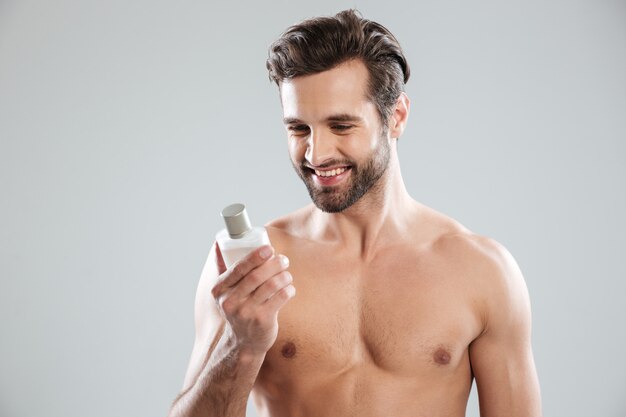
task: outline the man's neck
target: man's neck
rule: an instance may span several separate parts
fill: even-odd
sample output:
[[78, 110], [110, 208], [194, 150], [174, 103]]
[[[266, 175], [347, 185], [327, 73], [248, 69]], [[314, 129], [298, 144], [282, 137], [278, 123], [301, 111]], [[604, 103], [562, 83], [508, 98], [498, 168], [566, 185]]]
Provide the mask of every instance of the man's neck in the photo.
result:
[[378, 249], [406, 236], [418, 210], [418, 204], [408, 194], [401, 175], [397, 155], [392, 155], [386, 171], [380, 179], [362, 198], [349, 208], [339, 213], [327, 213], [315, 208], [311, 217], [314, 234], [320, 239], [332, 242], [340, 246], [340, 250], [356, 255], [365, 260], [372, 258]]

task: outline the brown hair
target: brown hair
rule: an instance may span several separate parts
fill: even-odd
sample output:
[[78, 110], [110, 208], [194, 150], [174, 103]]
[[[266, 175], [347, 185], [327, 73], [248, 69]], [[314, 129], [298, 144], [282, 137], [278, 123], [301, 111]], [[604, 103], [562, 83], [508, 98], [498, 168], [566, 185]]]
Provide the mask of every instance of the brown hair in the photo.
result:
[[280, 87], [280, 83], [286, 79], [323, 72], [352, 59], [361, 59], [369, 71], [368, 90], [368, 97], [377, 107], [383, 127], [386, 132], [386, 124], [393, 111], [396, 102], [410, 76], [410, 69], [398, 41], [390, 31], [378, 23], [362, 18], [357, 10], [350, 9], [338, 13], [332, 17], [317, 17], [305, 20], [288, 28], [269, 48], [269, 56], [266, 63], [270, 79]]

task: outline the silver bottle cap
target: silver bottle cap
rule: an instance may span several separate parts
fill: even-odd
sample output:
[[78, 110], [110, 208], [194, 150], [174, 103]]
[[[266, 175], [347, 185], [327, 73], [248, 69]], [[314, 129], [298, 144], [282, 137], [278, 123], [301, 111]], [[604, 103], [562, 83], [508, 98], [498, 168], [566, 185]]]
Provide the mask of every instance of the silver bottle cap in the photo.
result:
[[252, 229], [244, 204], [236, 203], [226, 207], [222, 210], [221, 214], [225, 222], [227, 231], [232, 239], [238, 239], [243, 237], [246, 233]]

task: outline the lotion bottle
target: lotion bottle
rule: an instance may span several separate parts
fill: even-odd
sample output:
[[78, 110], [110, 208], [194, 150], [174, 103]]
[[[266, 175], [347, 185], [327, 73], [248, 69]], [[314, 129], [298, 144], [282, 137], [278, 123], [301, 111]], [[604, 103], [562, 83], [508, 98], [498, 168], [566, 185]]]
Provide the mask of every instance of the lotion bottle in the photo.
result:
[[221, 214], [227, 227], [217, 233], [216, 238], [223, 258], [227, 269], [255, 249], [261, 246], [270, 244], [269, 238], [265, 227], [252, 227], [244, 204], [236, 203], [228, 206], [223, 209]]

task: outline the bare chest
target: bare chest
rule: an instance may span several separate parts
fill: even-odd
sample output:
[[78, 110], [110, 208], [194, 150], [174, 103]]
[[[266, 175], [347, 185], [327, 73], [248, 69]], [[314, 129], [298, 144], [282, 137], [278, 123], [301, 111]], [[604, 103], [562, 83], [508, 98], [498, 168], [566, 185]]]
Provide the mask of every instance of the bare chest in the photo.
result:
[[429, 259], [426, 255], [382, 258], [368, 265], [322, 257], [311, 257], [305, 260], [292, 255], [291, 271], [298, 294], [279, 312], [279, 332], [276, 342], [267, 355], [259, 376], [261, 382], [299, 381], [304, 374], [309, 378], [331, 378], [354, 369], [371, 369], [402, 377], [429, 379], [469, 371], [468, 346], [480, 331], [480, 323], [475, 310], [469, 277], [435, 260]]

